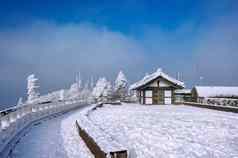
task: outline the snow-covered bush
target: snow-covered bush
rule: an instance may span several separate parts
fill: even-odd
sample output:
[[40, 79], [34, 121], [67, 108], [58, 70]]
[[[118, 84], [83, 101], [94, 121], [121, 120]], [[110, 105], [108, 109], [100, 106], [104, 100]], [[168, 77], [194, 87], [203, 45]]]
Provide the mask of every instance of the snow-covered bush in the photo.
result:
[[128, 82], [126, 77], [122, 71], [121, 70], [118, 74], [118, 75], [115, 81], [114, 92], [114, 96], [119, 99], [121, 100], [125, 100], [125, 99], [128, 94]]
[[28, 89], [27, 95], [28, 93], [27, 103], [32, 103], [39, 98], [40, 94], [38, 91], [39, 85], [37, 84], [38, 80], [37, 77], [36, 79], [34, 74], [32, 74], [28, 76], [27, 81], [27, 91]]

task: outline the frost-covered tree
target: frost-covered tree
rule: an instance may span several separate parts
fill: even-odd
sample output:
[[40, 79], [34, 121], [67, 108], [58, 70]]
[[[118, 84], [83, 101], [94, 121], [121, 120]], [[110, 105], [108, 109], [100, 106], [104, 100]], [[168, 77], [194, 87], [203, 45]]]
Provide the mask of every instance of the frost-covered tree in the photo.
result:
[[49, 93], [45, 95], [40, 96], [37, 100], [38, 103], [50, 102], [54, 102], [61, 101], [65, 99], [65, 90], [56, 90], [58, 91], [54, 91]]
[[105, 88], [103, 92], [103, 97], [105, 101], [111, 100], [112, 99], [113, 91], [112, 87], [111, 82], [107, 81], [106, 84]]
[[64, 89], [60, 90], [59, 99], [59, 100], [63, 101], [65, 98], [65, 90]]
[[37, 77], [36, 79], [34, 74], [32, 74], [28, 76], [27, 81], [27, 91], [28, 89], [27, 95], [28, 93], [27, 103], [33, 103], [35, 99], [36, 100], [38, 97], [39, 99], [40, 93], [38, 91], [39, 85], [37, 84], [38, 80]]
[[83, 100], [87, 100], [91, 99], [92, 96], [91, 91], [89, 87], [89, 81], [85, 82], [85, 83], [84, 87], [81, 92], [81, 97]]
[[81, 80], [81, 76], [79, 72], [76, 76], [76, 80], [75, 83], [74, 83], [71, 85], [69, 90], [68, 90], [66, 98], [69, 99], [80, 99], [80, 91], [82, 82]]
[[114, 92], [115, 94], [114, 95], [119, 99], [124, 100], [127, 95], [128, 91], [128, 82], [126, 77], [122, 71], [121, 70], [118, 74], [118, 75], [115, 81]]
[[21, 96], [18, 100], [17, 105], [18, 106], [24, 105], [23, 104], [23, 100]]
[[68, 99], [79, 99], [80, 97], [80, 91], [78, 83], [73, 83], [70, 88], [68, 92]]
[[93, 97], [97, 100], [101, 100], [103, 98], [103, 94], [106, 92], [104, 92], [107, 88], [108, 82], [104, 76], [103, 78], [99, 78], [94, 88], [92, 93]]
[[89, 88], [89, 84], [88, 81], [86, 81], [81, 92], [81, 97], [84, 98], [87, 96], [88, 92], [90, 92]]
[[77, 83], [79, 90], [81, 88], [82, 82], [81, 77], [81, 73], [79, 72], [76, 76], [76, 83]]
[[93, 77], [91, 77], [90, 84], [90, 89], [93, 90], [94, 86], [94, 81]]

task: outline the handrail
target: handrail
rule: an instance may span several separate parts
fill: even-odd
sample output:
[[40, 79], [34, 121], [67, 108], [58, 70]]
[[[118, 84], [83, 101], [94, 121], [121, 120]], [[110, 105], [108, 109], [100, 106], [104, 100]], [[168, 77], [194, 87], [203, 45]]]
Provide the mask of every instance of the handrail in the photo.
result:
[[78, 100], [67, 100], [65, 101], [48, 103], [46, 104], [27, 104], [23, 106], [16, 107], [11, 111], [3, 116], [0, 116], [0, 158], [5, 157], [4, 154], [4, 149], [9, 145], [11, 145], [11, 142], [18, 133], [19, 133], [25, 128], [34, 122], [48, 116], [59, 113], [68, 111], [89, 103], [88, 101]]
[[238, 113], [238, 107], [226, 106], [215, 105], [211, 104], [207, 104], [192, 102], [182, 102], [177, 104], [181, 104], [195, 107], [204, 108], [216, 110], [221, 111], [229, 112]]

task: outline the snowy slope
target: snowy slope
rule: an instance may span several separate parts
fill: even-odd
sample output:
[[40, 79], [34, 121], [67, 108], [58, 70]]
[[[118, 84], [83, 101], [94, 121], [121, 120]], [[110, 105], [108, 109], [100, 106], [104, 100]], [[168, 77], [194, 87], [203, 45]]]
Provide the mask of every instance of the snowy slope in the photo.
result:
[[90, 119], [108, 133], [130, 149], [132, 157], [143, 158], [173, 157], [180, 158], [188, 157], [193, 158], [202, 157], [218, 157], [225, 158], [238, 157], [238, 115], [236, 114], [192, 107], [184, 106], [151, 106], [129, 105], [124, 105], [122, 106], [106, 106], [95, 111], [90, 114]]

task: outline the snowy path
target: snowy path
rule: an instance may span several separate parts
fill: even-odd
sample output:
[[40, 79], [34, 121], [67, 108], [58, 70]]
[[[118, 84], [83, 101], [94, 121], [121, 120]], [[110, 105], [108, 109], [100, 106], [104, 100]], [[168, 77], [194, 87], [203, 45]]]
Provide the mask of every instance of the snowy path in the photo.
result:
[[[72, 153], [79, 158], [81, 157], [83, 158], [92, 157], [90, 153], [83, 142], [78, 135], [74, 125], [74, 120], [70, 117], [75, 113], [81, 110], [76, 110], [78, 111], [71, 112], [55, 117], [48, 118], [33, 126], [29, 129], [25, 136], [21, 138], [19, 142], [16, 145], [12, 152], [10, 153], [9, 158], [71, 158]], [[68, 139], [74, 140], [74, 142], [70, 141], [65, 144]], [[73, 143], [77, 143], [76, 145]]]

